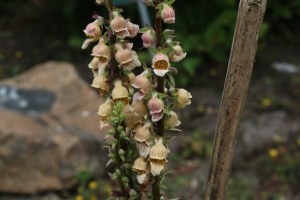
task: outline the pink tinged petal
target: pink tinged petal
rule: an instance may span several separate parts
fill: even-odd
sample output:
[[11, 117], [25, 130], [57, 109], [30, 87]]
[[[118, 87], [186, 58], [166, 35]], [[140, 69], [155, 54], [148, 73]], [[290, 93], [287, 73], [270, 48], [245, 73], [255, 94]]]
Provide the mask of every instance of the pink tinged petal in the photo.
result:
[[156, 122], [162, 119], [164, 115], [164, 110], [163, 110], [159, 113], [155, 113], [151, 115], [151, 118], [152, 122]]
[[153, 70], [156, 75], [160, 77], [166, 76], [165, 75], [169, 70], [155, 69]]
[[92, 38], [88, 38], [90, 39], [86, 39], [83, 44], [81, 48], [84, 49], [86, 49], [92, 41], [93, 43], [94, 41], [94, 39]]
[[134, 96], [135, 96], [136, 99], [141, 100], [147, 95], [141, 91], [137, 91], [139, 92], [136, 92]]

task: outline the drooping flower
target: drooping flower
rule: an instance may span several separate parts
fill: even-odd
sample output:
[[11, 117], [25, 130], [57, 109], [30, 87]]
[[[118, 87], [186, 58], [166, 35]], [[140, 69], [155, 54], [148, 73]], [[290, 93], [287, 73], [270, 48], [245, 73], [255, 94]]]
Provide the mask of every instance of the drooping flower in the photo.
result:
[[157, 93], [155, 93], [151, 96], [153, 97], [148, 101], [148, 107], [150, 111], [151, 119], [154, 122], [156, 122], [162, 119], [164, 114], [164, 102], [160, 99], [158, 97]]
[[137, 179], [139, 183], [139, 184], [143, 184], [146, 180], [147, 175], [148, 171], [148, 163], [145, 158], [141, 157], [137, 159], [136, 159], [133, 164], [132, 169], [137, 172]]
[[131, 22], [127, 20], [127, 24], [129, 35], [128, 37], [133, 38], [138, 34], [139, 30], [139, 25], [131, 23]]
[[153, 57], [152, 62], [152, 68], [155, 70], [153, 70], [156, 75], [162, 77], [169, 71], [169, 67], [170, 65], [168, 56], [162, 53], [158, 53]]
[[91, 55], [95, 57], [99, 58], [99, 63], [97, 64], [101, 65], [106, 66], [109, 61], [111, 58], [111, 51], [107, 44], [106, 46], [104, 39], [100, 39], [98, 44], [92, 49], [92, 53]]
[[177, 100], [175, 104], [176, 107], [180, 109], [181, 109], [191, 104], [191, 100], [189, 100], [193, 97], [192, 96], [187, 90], [180, 88], [179, 90], [178, 88], [176, 95], [177, 93], [176, 97], [177, 95]]
[[167, 129], [172, 129], [180, 125], [181, 123], [178, 118], [177, 114], [173, 111], [171, 111], [169, 115], [165, 120], [165, 125]]
[[117, 37], [122, 38], [129, 36], [128, 25], [127, 27], [127, 22], [117, 11], [113, 12], [113, 18], [110, 23], [110, 26], [112, 30]]
[[142, 99], [145, 95], [152, 91], [153, 86], [148, 78], [148, 72], [146, 69], [145, 71], [140, 74], [141, 75], [136, 76], [134, 81], [132, 85], [134, 88], [139, 89], [139, 93], [136, 95], [135, 95], [138, 99]]
[[114, 83], [114, 87], [115, 86], [113, 90], [112, 91], [112, 98], [114, 103], [117, 102], [122, 102], [126, 105], [127, 105], [129, 101], [129, 97], [128, 90], [123, 86], [121, 81], [120, 80], [116, 80]]
[[125, 110], [124, 114], [125, 112], [125, 123], [128, 128], [132, 131], [135, 131], [136, 127], [138, 127], [141, 123], [142, 125], [143, 118], [136, 113], [135, 109], [130, 106], [126, 106]]
[[138, 144], [138, 148], [140, 156], [145, 157], [145, 158], [148, 157], [150, 151], [151, 139], [150, 141], [151, 135], [150, 131], [151, 125], [151, 123], [145, 123], [142, 127], [141, 125], [136, 128], [134, 138], [137, 142]]
[[100, 95], [103, 96], [106, 94], [109, 89], [109, 84], [108, 84], [106, 75], [103, 73], [101, 73], [94, 77], [93, 84], [92, 82], [91, 86], [99, 90]]
[[152, 175], [155, 176], [160, 175], [161, 172], [164, 168], [166, 164], [167, 160], [167, 156], [169, 152], [169, 150], [164, 146], [162, 138], [158, 138], [155, 143], [155, 145], [151, 147], [149, 155], [150, 161], [150, 166]]
[[105, 101], [106, 102], [100, 105], [97, 113], [100, 117], [100, 129], [109, 125], [109, 117], [111, 116], [112, 108], [111, 100], [109, 98]]
[[186, 57], [186, 53], [184, 53], [182, 47], [178, 44], [174, 46], [171, 51], [170, 56], [170, 60], [174, 62], [180, 62], [182, 60]]
[[99, 38], [101, 36], [102, 32], [103, 18], [99, 16], [98, 17], [95, 21], [94, 21], [88, 24], [84, 30], [83, 30], [87, 37], [94, 38]]
[[117, 50], [116, 55], [115, 53], [115, 58], [118, 63], [123, 67], [128, 70], [132, 70], [136, 67], [139, 66], [141, 66], [141, 64], [135, 51], [131, 50], [132, 45], [128, 45], [124, 48], [121, 43], [116, 43], [115, 46]]
[[156, 38], [155, 34], [156, 35], [154, 30], [152, 29], [148, 29], [147, 31], [143, 33], [141, 37], [142, 37], [143, 45], [146, 49], [147, 48], [154, 46], [156, 43], [157, 42]]
[[147, 107], [142, 100], [140, 100], [135, 96], [133, 96], [133, 98], [131, 106], [134, 110], [137, 115], [143, 118], [144, 117], [148, 114], [148, 110]]
[[173, 8], [169, 5], [165, 3], [163, 4], [163, 8], [161, 12], [161, 17], [164, 22], [164, 23], [171, 24], [175, 23], [175, 12]]

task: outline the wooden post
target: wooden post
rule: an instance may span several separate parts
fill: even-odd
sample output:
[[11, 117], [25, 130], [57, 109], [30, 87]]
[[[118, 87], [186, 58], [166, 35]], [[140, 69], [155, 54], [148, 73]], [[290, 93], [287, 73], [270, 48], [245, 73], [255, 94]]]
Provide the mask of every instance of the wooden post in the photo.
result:
[[205, 194], [205, 200], [223, 200], [225, 197], [226, 188], [230, 172], [235, 146], [237, 133], [239, 128], [239, 124], [245, 101], [255, 58], [259, 33], [266, 7], [267, 0], [240, 0], [239, 8], [233, 42], [227, 72], [219, 114], [213, 150]]

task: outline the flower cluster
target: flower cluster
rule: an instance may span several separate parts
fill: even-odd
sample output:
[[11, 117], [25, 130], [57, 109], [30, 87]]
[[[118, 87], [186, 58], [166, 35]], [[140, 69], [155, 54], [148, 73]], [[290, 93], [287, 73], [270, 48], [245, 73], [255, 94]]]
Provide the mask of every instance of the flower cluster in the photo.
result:
[[[92, 43], [96, 43], [92, 49], [92, 59], [89, 66], [94, 76], [91, 86], [98, 90], [100, 97], [104, 99], [98, 110], [100, 128], [111, 127], [106, 138], [109, 145], [109, 164], [115, 164], [115, 172], [111, 173], [111, 177], [118, 182], [120, 189], [113, 192], [113, 197], [134, 198], [135, 196], [139, 199], [149, 191], [150, 183], [154, 181], [154, 177], [162, 174], [167, 162], [167, 157], [170, 151], [167, 147], [167, 141], [163, 133], [168, 130], [175, 130], [181, 123], [174, 109], [181, 109], [190, 104], [192, 95], [184, 89], [175, 87], [174, 76], [176, 69], [170, 65], [184, 59], [186, 55], [178, 41], [174, 41], [174, 31], [167, 29], [163, 31], [157, 24], [155, 29], [148, 27], [140, 29], [138, 25], [134, 24], [122, 16], [122, 10], [112, 7], [112, 0], [95, 1], [100, 5], [104, 4], [109, 11], [109, 20], [94, 14], [94, 21], [87, 25], [84, 31], [87, 37], [81, 48], [85, 49]], [[157, 1], [145, 0], [144, 3], [155, 8], [157, 19], [167, 24], [175, 23], [175, 12], [172, 6], [173, 0]], [[138, 33], [142, 33], [141, 37], [144, 47], [150, 50], [154, 54], [150, 68], [145, 65], [142, 72], [137, 75], [134, 74], [135, 68], [142, 66], [137, 54], [133, 49], [133, 45], [129, 39], [136, 37]]]

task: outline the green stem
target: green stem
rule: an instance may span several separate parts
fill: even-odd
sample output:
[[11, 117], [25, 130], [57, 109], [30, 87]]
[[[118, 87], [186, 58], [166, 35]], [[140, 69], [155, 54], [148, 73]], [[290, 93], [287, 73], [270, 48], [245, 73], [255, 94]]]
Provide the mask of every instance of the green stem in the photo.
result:
[[[162, 21], [160, 17], [156, 17], [159, 15], [157, 15], [158, 9], [156, 9], [156, 6], [161, 3], [161, 0], [156, 0], [154, 4], [155, 8], [155, 29], [157, 41], [157, 45], [156, 43], [157, 48], [161, 48], [163, 45], [162, 22]], [[160, 189], [160, 176], [156, 176], [153, 178], [152, 189], [152, 196], [153, 200], [160, 200], [161, 196]], [[163, 77], [161, 77], [157, 76], [157, 88], [156, 88], [159, 93], [164, 93], [164, 84], [165, 82]], [[164, 133], [164, 118], [161, 119], [161, 120], [157, 122], [157, 135], [163, 137]]]

